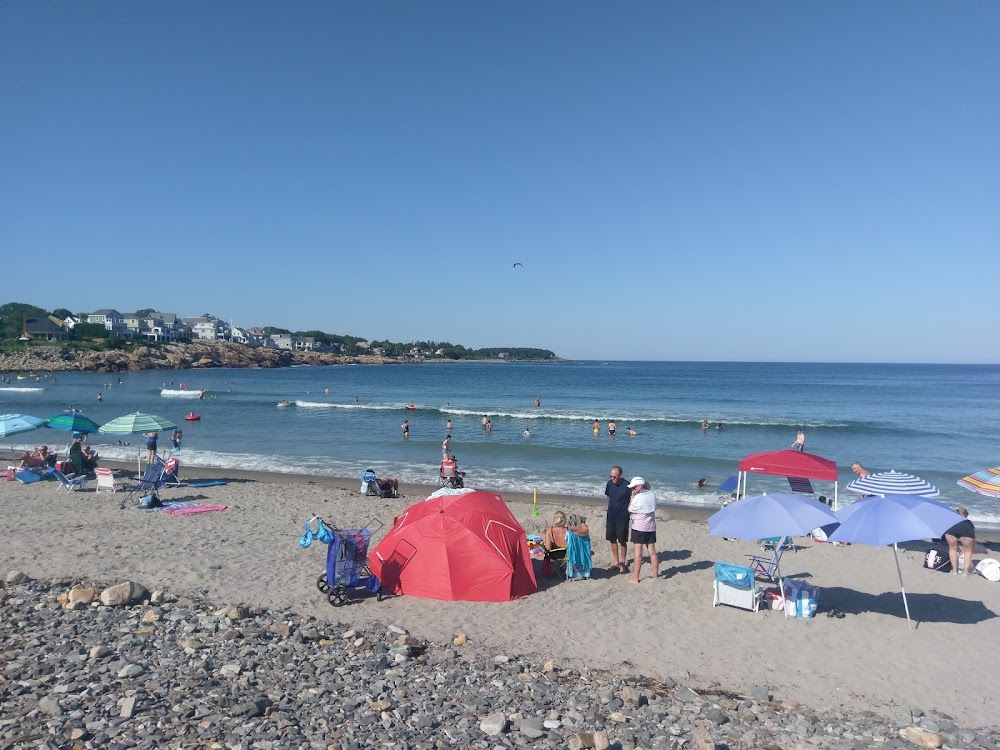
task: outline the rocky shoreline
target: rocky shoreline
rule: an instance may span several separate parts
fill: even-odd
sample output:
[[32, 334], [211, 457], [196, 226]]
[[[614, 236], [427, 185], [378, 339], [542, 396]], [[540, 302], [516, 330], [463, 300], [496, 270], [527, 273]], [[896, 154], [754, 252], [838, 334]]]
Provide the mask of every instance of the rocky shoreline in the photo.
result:
[[688, 686], [664, 676], [658, 682], [563, 668], [551, 661], [539, 665], [517, 655], [480, 653], [463, 633], [442, 644], [424, 642], [396, 624], [369, 624], [362, 632], [349, 624], [237, 604], [220, 605], [148, 590], [134, 581], [108, 587], [69, 580], [34, 581], [13, 570], [0, 587], [0, 667], [0, 746], [11, 749], [204, 747], [219, 750], [306, 748], [346, 750], [375, 745], [394, 748], [495, 747], [664, 749], [765, 748], [998, 748], [1000, 732], [959, 727], [950, 716], [901, 707], [892, 719], [867, 711], [815, 711], [759, 687], [746, 696]]
[[292, 351], [260, 347], [252, 348], [240, 344], [220, 341], [197, 341], [184, 344], [165, 344], [161, 346], [141, 346], [131, 351], [116, 350], [104, 351], [80, 351], [62, 347], [33, 347], [23, 352], [0, 353], [0, 372], [48, 372], [81, 371], [112, 372], [173, 369], [231, 368], [276, 368], [296, 365], [385, 364], [399, 363], [399, 360], [373, 355], [350, 357], [324, 353]]

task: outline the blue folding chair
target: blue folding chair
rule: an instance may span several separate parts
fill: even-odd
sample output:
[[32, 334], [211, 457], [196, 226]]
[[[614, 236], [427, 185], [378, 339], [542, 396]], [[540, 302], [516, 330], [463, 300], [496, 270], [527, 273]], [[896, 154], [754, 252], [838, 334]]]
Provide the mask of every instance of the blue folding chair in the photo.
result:
[[68, 491], [73, 491], [77, 490], [88, 481], [88, 477], [84, 474], [78, 475], [72, 475], [68, 477], [59, 470], [52, 468], [49, 473], [57, 478], [60, 484], [56, 488], [58, 489], [60, 486]]
[[774, 552], [770, 558], [751, 555], [747, 555], [749, 561], [748, 565], [753, 570], [755, 574], [765, 577], [773, 583], [778, 583], [780, 579], [779, 567], [781, 558], [783, 551], [791, 545], [792, 538], [787, 536], [785, 537], [780, 537], [774, 547]]

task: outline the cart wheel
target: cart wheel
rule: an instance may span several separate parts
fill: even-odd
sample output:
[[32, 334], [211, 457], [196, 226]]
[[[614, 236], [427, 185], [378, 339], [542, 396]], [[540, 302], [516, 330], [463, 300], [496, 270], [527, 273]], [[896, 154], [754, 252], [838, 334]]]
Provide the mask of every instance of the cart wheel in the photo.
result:
[[317, 588], [324, 594], [329, 593], [331, 587], [329, 585], [326, 573], [322, 573], [317, 580]]
[[346, 590], [343, 586], [339, 586], [329, 591], [328, 598], [329, 603], [333, 606], [341, 606], [347, 603], [347, 594]]

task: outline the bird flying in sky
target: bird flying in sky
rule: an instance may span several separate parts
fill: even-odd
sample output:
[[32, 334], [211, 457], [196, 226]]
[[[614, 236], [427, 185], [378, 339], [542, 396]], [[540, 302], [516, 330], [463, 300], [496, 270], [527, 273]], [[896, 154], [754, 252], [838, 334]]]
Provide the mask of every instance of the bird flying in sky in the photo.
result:
[[523, 264], [519, 262], [515, 262], [513, 265], [514, 269], [515, 268], [519, 266], [523, 267]]

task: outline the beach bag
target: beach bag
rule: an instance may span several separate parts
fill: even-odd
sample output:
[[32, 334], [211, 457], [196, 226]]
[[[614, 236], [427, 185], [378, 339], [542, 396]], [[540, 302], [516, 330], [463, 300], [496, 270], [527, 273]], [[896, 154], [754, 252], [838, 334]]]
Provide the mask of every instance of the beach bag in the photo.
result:
[[783, 578], [782, 581], [785, 593], [785, 612], [789, 617], [810, 618], [814, 617], [817, 610], [820, 590], [818, 586], [810, 584], [803, 580], [788, 578]]
[[769, 609], [779, 611], [783, 610], [785, 601], [778, 588], [770, 588], [762, 591], [762, 598], [763, 606]]
[[158, 497], [155, 493], [154, 493], [144, 496], [139, 499], [139, 506], [145, 509], [149, 509], [161, 506], [162, 504]]
[[987, 558], [982, 560], [976, 565], [974, 570], [988, 580], [994, 582], [1000, 582], [1000, 561], [991, 558]]
[[938, 550], [929, 550], [925, 556], [923, 565], [925, 568], [942, 572], [951, 572], [951, 563], [947, 555]]

